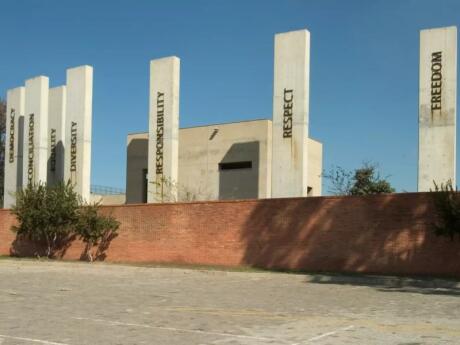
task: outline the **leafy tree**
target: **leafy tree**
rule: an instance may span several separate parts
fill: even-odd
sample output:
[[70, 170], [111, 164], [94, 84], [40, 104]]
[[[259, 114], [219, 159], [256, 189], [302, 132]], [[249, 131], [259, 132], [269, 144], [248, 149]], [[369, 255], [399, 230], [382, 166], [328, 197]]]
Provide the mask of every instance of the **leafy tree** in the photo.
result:
[[46, 245], [46, 256], [50, 258], [56, 257], [59, 250], [65, 248], [77, 235], [86, 245], [85, 252], [83, 256], [93, 262], [91, 251], [94, 245], [99, 245], [96, 257], [100, 256], [107, 247], [111, 239], [115, 237], [119, 224], [113, 217], [100, 214], [100, 204], [83, 204], [82, 200], [74, 190], [72, 185], [69, 181], [66, 185], [62, 183], [52, 186], [41, 184], [29, 185], [24, 189], [18, 192], [16, 196], [16, 205], [12, 207], [12, 212], [16, 217], [19, 224], [11, 229], [16, 232], [19, 239], [24, 238], [36, 243], [40, 246]]
[[4, 176], [5, 156], [5, 151], [6, 129], [6, 102], [0, 98], [0, 207], [3, 207], [4, 193]]
[[334, 167], [327, 173], [322, 175], [331, 182], [331, 186], [329, 192], [334, 195], [366, 195], [373, 194], [394, 193], [395, 190], [386, 179], [381, 177], [378, 171], [378, 166], [375, 164], [365, 163], [362, 167], [358, 168], [353, 171], [348, 171], [340, 167]]
[[455, 190], [450, 179], [447, 183], [438, 185], [434, 182], [434, 189], [433, 193], [436, 216], [436, 221], [434, 225], [435, 234], [439, 236], [444, 236], [449, 238], [453, 241], [457, 236], [460, 240], [460, 195], [455, 187]]
[[353, 177], [353, 185], [350, 191], [350, 195], [362, 195], [375, 194], [394, 193], [395, 189], [391, 186], [389, 182], [381, 178], [379, 174], [375, 165], [370, 165], [366, 164], [363, 168], [356, 169]]
[[[75, 227], [76, 233], [86, 245], [84, 255], [91, 263], [93, 260], [92, 248], [97, 245], [106, 243], [112, 239], [117, 234], [117, 230], [120, 224], [117, 220], [110, 215], [106, 216], [100, 214], [100, 203], [95, 203], [91, 204], [88, 204], [78, 210], [78, 220]], [[101, 253], [99, 246], [95, 256], [97, 258]]]
[[353, 173], [352, 171], [348, 171], [343, 168], [339, 166], [337, 166], [330, 169], [329, 173], [323, 173], [324, 178], [330, 181], [330, 186], [328, 192], [333, 195], [349, 195], [353, 184], [352, 181]]
[[70, 183], [65, 184], [61, 183], [49, 188], [43, 184], [30, 184], [24, 189], [18, 192], [16, 196], [16, 203], [12, 209], [12, 213], [15, 214], [18, 221], [18, 226], [12, 227], [18, 236], [22, 236], [40, 244], [46, 244], [46, 257], [54, 257], [56, 252], [60, 247], [65, 242], [71, 238], [74, 227], [78, 219], [78, 209], [81, 201]]

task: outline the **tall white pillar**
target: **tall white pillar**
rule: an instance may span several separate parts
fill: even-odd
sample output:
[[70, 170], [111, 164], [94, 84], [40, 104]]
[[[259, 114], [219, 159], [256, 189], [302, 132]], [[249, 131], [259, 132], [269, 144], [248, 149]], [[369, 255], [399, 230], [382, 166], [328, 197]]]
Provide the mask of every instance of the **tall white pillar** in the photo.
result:
[[48, 185], [53, 185], [64, 181], [64, 150], [66, 98], [66, 86], [61, 86], [59, 87], [51, 88], [49, 91], [49, 112], [48, 135], [48, 170], [47, 177]]
[[310, 33], [306, 30], [275, 34], [273, 119], [272, 152], [272, 197], [298, 197], [307, 195], [308, 133], [309, 109], [309, 77], [310, 55]]
[[148, 192], [147, 201], [150, 203], [154, 202], [173, 201], [177, 200], [177, 190], [178, 164], [178, 141], [179, 119], [179, 97], [180, 75], [180, 59], [174, 56], [150, 61], [150, 85], [149, 128], [148, 169]]
[[14, 89], [8, 90], [7, 94], [6, 123], [5, 160], [4, 179], [4, 199], [3, 208], [10, 208], [15, 204], [16, 200], [15, 193], [22, 187], [22, 168], [23, 128], [23, 124], [25, 105], [25, 87], [19, 87]]
[[66, 182], [69, 181], [73, 184], [76, 192], [85, 200], [89, 202], [90, 198], [91, 149], [92, 114], [93, 74], [93, 68], [87, 65], [73, 68], [67, 70], [66, 91], [66, 96], [65, 147], [64, 178]]
[[442, 28], [422, 30], [420, 35], [419, 108], [419, 142], [418, 191], [428, 191], [434, 188], [434, 183], [440, 184], [451, 180], [454, 187], [456, 182], [456, 111], [457, 79], [457, 27], [446, 27]]
[[25, 81], [25, 106], [24, 129], [24, 133], [23, 178], [23, 186], [30, 184], [46, 183], [47, 179], [48, 141], [48, 105], [49, 83], [48, 77], [40, 76]]

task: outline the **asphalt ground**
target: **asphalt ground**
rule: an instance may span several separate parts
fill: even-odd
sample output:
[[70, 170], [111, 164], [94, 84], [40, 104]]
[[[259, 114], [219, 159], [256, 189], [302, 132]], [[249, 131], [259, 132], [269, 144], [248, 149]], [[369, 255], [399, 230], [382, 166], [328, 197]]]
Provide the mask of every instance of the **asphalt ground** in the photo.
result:
[[227, 271], [197, 269], [142, 267], [108, 264], [2, 259], [0, 263], [0, 345], [27, 344], [62, 345], [104, 344], [287, 344], [291, 345], [314, 344], [386, 344], [408, 345], [431, 344], [460, 344], [460, 283], [453, 281], [386, 278]]

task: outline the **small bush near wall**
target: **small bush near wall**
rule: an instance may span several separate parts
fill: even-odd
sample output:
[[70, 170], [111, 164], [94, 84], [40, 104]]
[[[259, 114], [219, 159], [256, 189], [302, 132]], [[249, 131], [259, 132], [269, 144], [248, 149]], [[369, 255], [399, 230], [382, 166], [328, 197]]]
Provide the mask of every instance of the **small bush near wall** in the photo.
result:
[[[16, 217], [18, 221], [18, 225], [13, 227], [13, 231], [17, 232], [17, 237], [30, 240], [46, 247], [45, 256], [50, 257], [54, 257], [57, 251], [71, 239], [74, 227], [78, 219], [79, 198], [70, 184], [59, 184], [52, 187], [48, 187], [43, 184], [37, 184], [35, 185], [30, 185], [17, 193], [16, 200], [16, 205], [12, 208], [12, 212]], [[38, 256], [43, 253], [38, 252], [34, 253]]]
[[[117, 236], [117, 231], [120, 224], [116, 219], [111, 216], [105, 216], [100, 214], [100, 205], [97, 203], [86, 205], [80, 208], [78, 214], [78, 220], [75, 227], [76, 233], [85, 244], [86, 244], [83, 256], [92, 262], [95, 257], [96, 259], [101, 258], [108, 243]], [[92, 247], [97, 246], [95, 254], [92, 253]]]
[[436, 235], [447, 237], [454, 241], [457, 236], [460, 240], [460, 195], [457, 190], [453, 188], [452, 182], [448, 180], [448, 182], [439, 186], [435, 182], [434, 204], [435, 202], [437, 220], [434, 226]]
[[113, 238], [116, 234], [119, 224], [112, 216], [104, 216], [100, 214], [99, 204], [85, 205], [74, 190], [71, 183], [65, 184], [61, 183], [54, 186], [47, 186], [43, 184], [28, 185], [25, 189], [18, 192], [16, 196], [16, 203], [11, 212], [17, 217], [18, 226], [13, 226], [12, 230], [16, 233], [16, 246], [23, 240], [32, 241], [36, 246], [35, 256], [45, 256], [49, 258], [57, 258], [62, 257], [72, 241], [78, 236], [86, 243], [85, 253], [81, 257], [92, 261], [91, 248], [96, 245], [103, 244], [102, 249], [107, 247], [107, 241]]

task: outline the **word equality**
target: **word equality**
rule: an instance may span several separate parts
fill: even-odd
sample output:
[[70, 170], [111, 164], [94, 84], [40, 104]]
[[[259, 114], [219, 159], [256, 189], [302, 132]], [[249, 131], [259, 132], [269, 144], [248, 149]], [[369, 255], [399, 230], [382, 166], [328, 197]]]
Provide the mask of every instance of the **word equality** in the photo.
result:
[[55, 172], [56, 170], [56, 129], [52, 128], [50, 132], [50, 145], [51, 149], [50, 160], [50, 171]]

